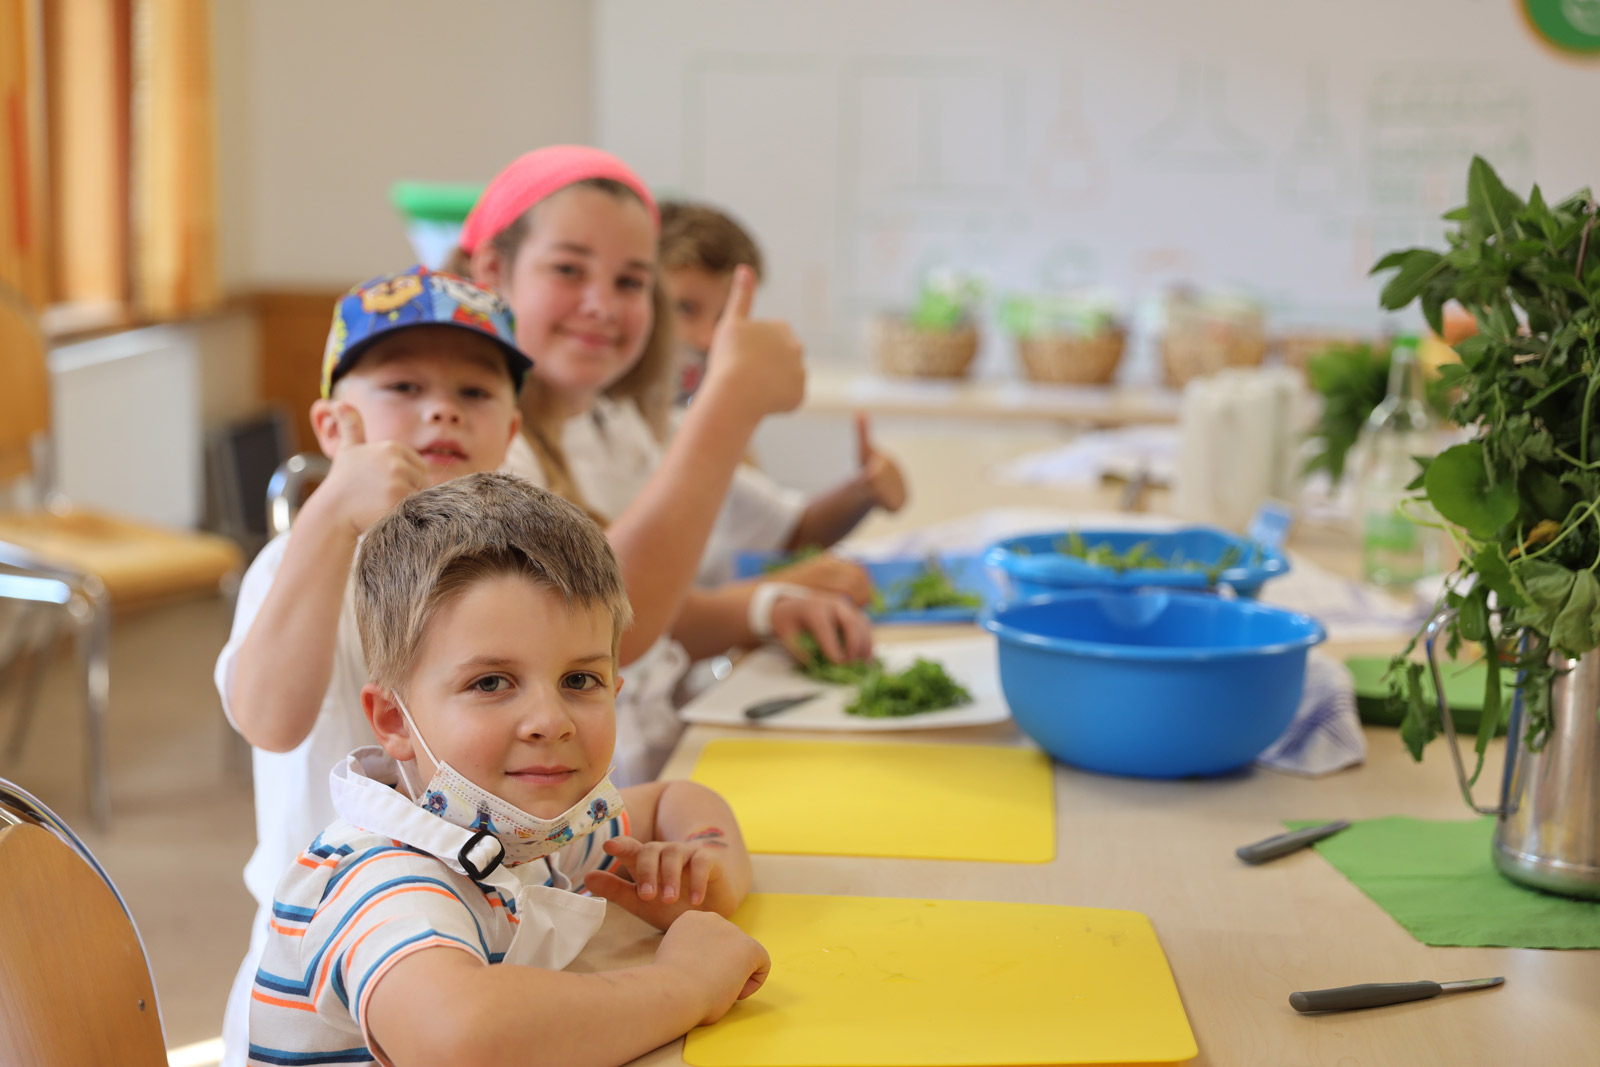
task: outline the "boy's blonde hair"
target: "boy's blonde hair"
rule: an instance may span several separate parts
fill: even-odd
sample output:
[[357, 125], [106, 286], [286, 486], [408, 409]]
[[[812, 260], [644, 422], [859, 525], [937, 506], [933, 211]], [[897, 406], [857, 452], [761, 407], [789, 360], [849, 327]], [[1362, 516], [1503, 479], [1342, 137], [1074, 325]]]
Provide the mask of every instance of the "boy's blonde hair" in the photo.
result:
[[[606, 389], [606, 396], [634, 401], [657, 440], [664, 442], [670, 428], [670, 413], [676, 394], [679, 354], [673, 331], [671, 308], [659, 276], [652, 279], [652, 328], [640, 358], [625, 375]], [[530, 375], [523, 391], [524, 431], [550, 487], [562, 496], [587, 509], [560, 440], [567, 415], [552, 408], [536, 375]], [[534, 216], [540, 204], [535, 204], [488, 240], [510, 270], [524, 242], [533, 234]], [[596, 189], [620, 200], [642, 201], [626, 184], [609, 178], [588, 178], [564, 187]], [[448, 259], [444, 270], [471, 278], [470, 256], [458, 246]]]
[[740, 265], [750, 266], [759, 281], [763, 275], [763, 260], [759, 248], [749, 233], [728, 215], [708, 205], [688, 202], [663, 201], [660, 205], [661, 221], [660, 256], [662, 268], [668, 270], [692, 268], [716, 275], [731, 273]]
[[431, 619], [438, 611], [477, 582], [509, 573], [560, 595], [570, 608], [606, 607], [613, 619], [613, 656], [632, 614], [616, 559], [601, 529], [573, 504], [514, 475], [479, 472], [412, 494], [366, 531], [355, 566], [355, 611], [371, 682], [394, 689], [405, 686]]

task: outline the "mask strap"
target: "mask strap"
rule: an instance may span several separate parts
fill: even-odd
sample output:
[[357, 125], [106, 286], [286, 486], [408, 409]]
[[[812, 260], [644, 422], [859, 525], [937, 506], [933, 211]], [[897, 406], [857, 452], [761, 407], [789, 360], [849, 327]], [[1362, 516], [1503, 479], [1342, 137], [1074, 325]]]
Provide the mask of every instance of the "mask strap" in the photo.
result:
[[[437, 767], [439, 762], [433, 754], [417, 727], [406, 706], [396, 690], [390, 690], [391, 696], [397, 706], [401, 711], [404, 719], [414, 739], [418, 742], [429, 759]], [[411, 782], [405, 761], [396, 764], [404, 783], [414, 799], [420, 800], [418, 788]]]

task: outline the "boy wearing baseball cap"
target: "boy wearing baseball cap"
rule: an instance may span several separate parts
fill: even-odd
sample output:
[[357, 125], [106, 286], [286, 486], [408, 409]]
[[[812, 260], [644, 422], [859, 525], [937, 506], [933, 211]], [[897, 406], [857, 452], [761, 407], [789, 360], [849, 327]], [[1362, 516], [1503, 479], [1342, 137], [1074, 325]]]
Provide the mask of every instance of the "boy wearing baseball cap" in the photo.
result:
[[245, 1063], [249, 989], [270, 924], [273, 888], [307, 843], [335, 817], [328, 786], [328, 771], [352, 750], [371, 741], [359, 695], [368, 675], [348, 587], [358, 541], [366, 529], [408, 494], [459, 476], [498, 469], [520, 424], [516, 397], [532, 363], [515, 345], [510, 310], [497, 295], [455, 276], [420, 268], [380, 277], [351, 290], [336, 306], [322, 369], [322, 397], [312, 405], [311, 418], [320, 449], [333, 461], [329, 475], [299, 513], [292, 531], [273, 540], [254, 560], [241, 584], [232, 634], [217, 663], [215, 679], [228, 720], [252, 745], [258, 845], [245, 870], [245, 882], [259, 904], [249, 952], [234, 985], [224, 1023], [224, 1065]]

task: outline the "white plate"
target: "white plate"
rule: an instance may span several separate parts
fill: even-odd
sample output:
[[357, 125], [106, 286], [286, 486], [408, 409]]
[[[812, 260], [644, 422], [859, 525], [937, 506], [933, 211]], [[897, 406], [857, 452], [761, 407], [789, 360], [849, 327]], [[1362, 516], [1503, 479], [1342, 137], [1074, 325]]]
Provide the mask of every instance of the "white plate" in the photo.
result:
[[[944, 710], [891, 718], [868, 718], [847, 714], [843, 708], [853, 698], [855, 687], [818, 683], [799, 674], [792, 659], [781, 649], [767, 645], [745, 656], [727, 679], [706, 691], [678, 711], [685, 722], [744, 726], [759, 729], [851, 731], [899, 731], [989, 724], [1007, 720], [1010, 713], [1001, 693], [997, 673], [995, 640], [987, 635], [944, 640], [895, 643], [879, 646], [877, 652], [890, 670], [903, 670], [919, 656], [942, 663], [949, 674], [973, 696], [972, 703]], [[760, 720], [747, 720], [743, 710], [752, 704], [819, 690], [821, 695], [801, 705]]]

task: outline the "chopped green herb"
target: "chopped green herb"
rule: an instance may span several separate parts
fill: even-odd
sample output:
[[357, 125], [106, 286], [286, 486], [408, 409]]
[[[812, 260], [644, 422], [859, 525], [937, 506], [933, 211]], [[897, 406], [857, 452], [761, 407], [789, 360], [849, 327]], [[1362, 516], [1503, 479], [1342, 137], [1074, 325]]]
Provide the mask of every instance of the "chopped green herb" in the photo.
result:
[[903, 611], [913, 612], [952, 607], [982, 607], [982, 600], [980, 596], [957, 589], [937, 559], [929, 559], [923, 570], [910, 577], [891, 584], [886, 595], [877, 594], [868, 609], [876, 614]]
[[[1239, 564], [1245, 557], [1239, 545], [1230, 545], [1217, 560], [1211, 563], [1183, 560], [1181, 554], [1166, 558], [1152, 551], [1149, 541], [1141, 541], [1120, 553], [1104, 542], [1091, 546], [1075, 531], [1070, 531], [1063, 537], [1056, 540], [1054, 547], [1058, 553], [1107, 569], [1118, 575], [1135, 570], [1173, 570], [1205, 573], [1208, 585], [1216, 585], [1222, 573]], [[1259, 564], [1262, 556], [1261, 546], [1257, 545], [1253, 548], [1252, 561]]]
[[855, 663], [838, 664], [829, 661], [809, 634], [801, 634], [798, 640], [807, 656], [798, 669], [809, 678], [828, 683], [857, 685], [857, 696], [844, 708], [848, 714], [866, 717], [898, 717], [953, 707], [972, 702], [970, 693], [952, 679], [940, 663], [920, 658], [903, 672], [889, 672], [877, 658]]

